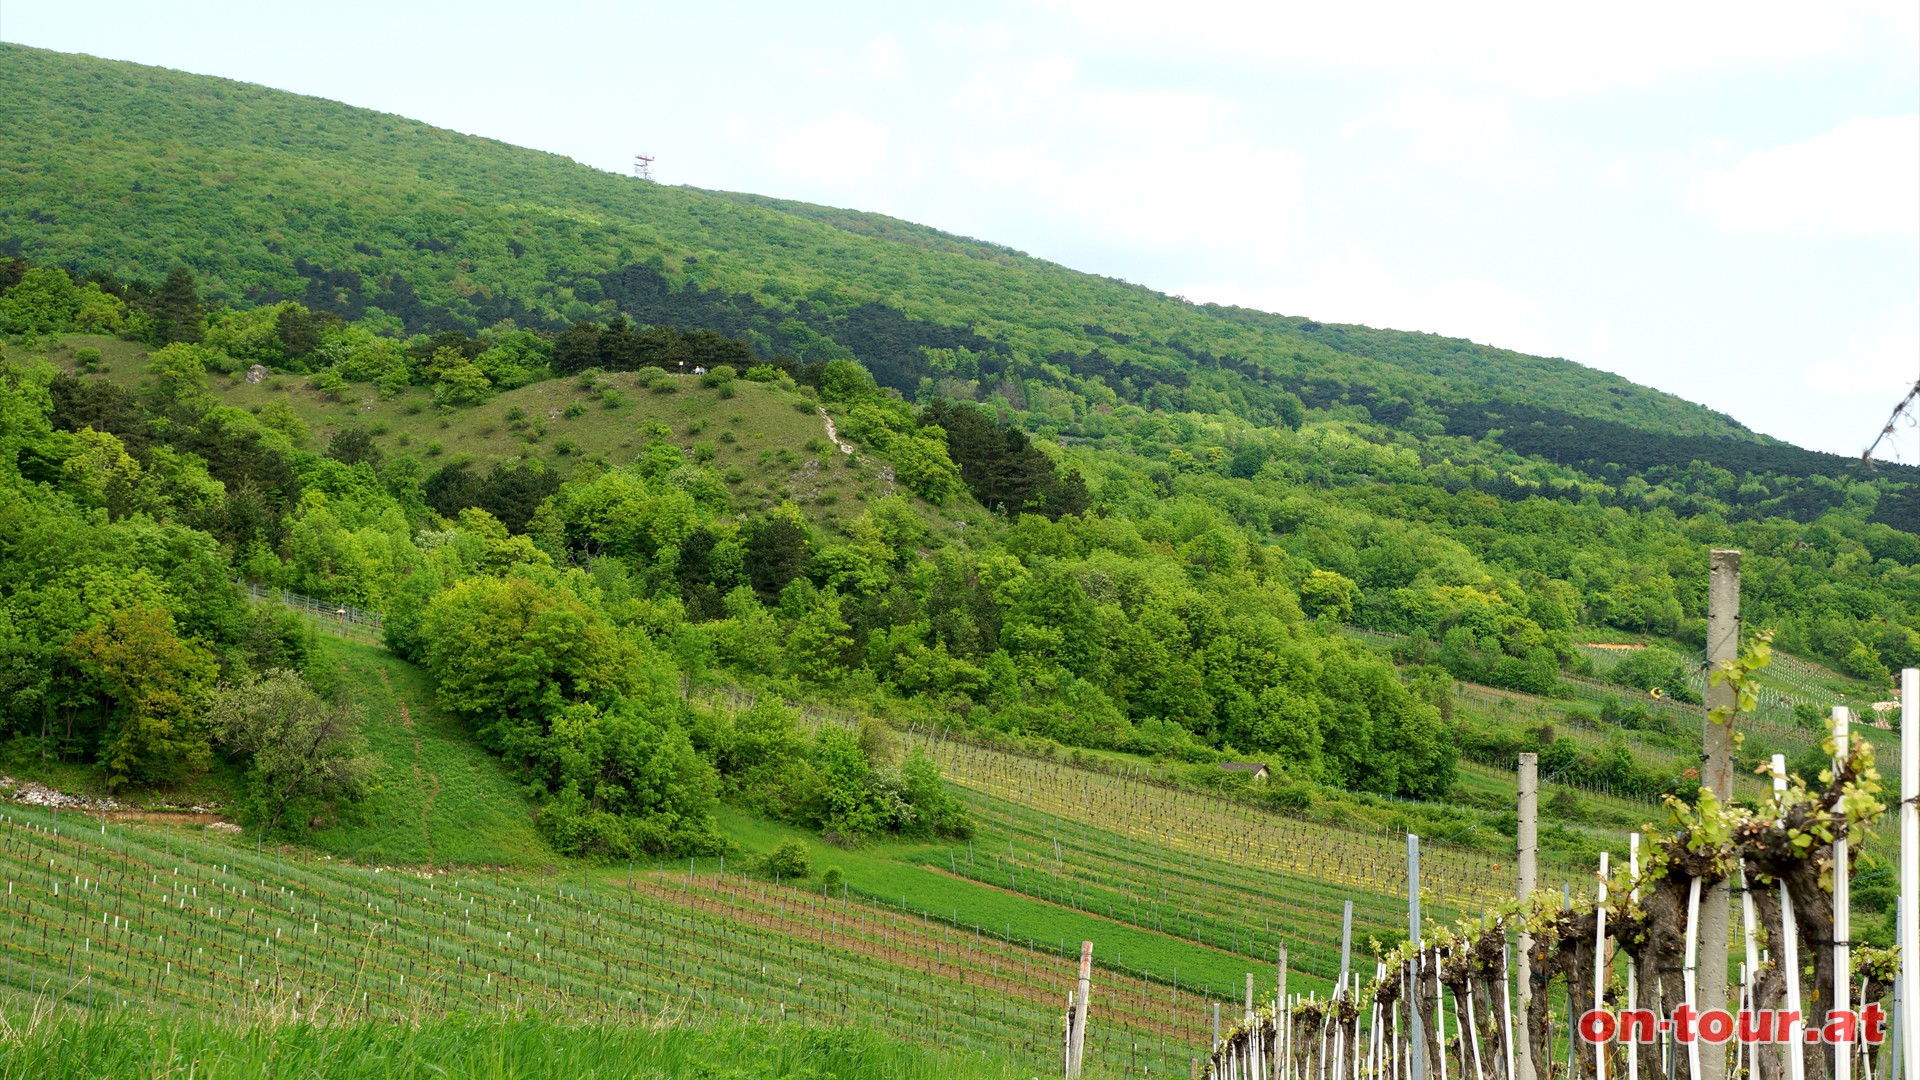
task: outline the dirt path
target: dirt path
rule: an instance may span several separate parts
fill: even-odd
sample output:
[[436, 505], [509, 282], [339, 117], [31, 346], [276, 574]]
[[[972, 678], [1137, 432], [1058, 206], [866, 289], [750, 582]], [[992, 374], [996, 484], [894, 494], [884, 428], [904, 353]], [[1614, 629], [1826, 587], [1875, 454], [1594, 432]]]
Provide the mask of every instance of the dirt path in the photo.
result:
[[826, 434], [829, 439], [843, 454], [850, 455], [854, 453], [854, 447], [850, 444], [843, 441], [838, 437], [836, 424], [824, 406], [817, 406], [816, 410], [824, 422]]

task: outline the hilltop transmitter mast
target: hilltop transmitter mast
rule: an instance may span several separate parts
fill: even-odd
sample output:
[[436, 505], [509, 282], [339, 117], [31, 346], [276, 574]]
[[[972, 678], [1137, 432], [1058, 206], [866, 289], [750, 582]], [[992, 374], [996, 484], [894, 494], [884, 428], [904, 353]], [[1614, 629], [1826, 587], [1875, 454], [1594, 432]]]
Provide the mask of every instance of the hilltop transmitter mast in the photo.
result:
[[653, 181], [651, 166], [655, 160], [653, 156], [643, 153], [635, 155], [633, 166], [633, 173], [636, 178], [648, 181]]

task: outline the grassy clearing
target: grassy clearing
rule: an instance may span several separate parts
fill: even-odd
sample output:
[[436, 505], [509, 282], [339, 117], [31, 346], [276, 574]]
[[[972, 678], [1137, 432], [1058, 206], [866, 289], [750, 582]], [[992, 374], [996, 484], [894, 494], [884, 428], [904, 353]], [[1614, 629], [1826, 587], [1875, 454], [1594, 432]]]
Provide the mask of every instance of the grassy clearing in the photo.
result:
[[344, 819], [309, 833], [311, 847], [356, 861], [418, 866], [488, 866], [543, 867], [556, 860], [534, 828], [532, 803], [499, 760], [476, 744], [460, 722], [436, 707], [430, 683], [417, 668], [388, 654], [383, 647], [321, 636], [322, 662], [339, 666], [350, 695], [365, 711], [364, 733], [380, 762], [371, 797]]

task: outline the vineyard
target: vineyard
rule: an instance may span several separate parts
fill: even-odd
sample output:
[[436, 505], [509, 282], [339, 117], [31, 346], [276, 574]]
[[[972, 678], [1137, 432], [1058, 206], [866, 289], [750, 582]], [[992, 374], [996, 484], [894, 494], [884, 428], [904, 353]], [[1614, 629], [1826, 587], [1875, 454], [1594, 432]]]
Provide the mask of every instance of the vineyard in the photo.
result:
[[[1452, 1045], [1459, 1077], [1507, 1076], [1493, 1059], [1507, 1050], [1486, 996], [1510, 974], [1483, 942], [1565, 917], [1592, 919], [1593, 865], [1563, 847], [1543, 851], [1535, 903], [1514, 908], [1512, 841], [1496, 832], [1492, 812], [1465, 810], [1459, 835], [1425, 837], [1419, 891], [1430, 927], [1484, 925], [1478, 937], [1448, 930], [1421, 955], [1406, 947], [1407, 831], [1391, 825], [1342, 823], [1344, 811], [1281, 813], [1234, 795], [1199, 792], [1122, 761], [1090, 760], [1091, 768], [919, 727], [900, 734], [902, 745], [937, 762], [976, 823], [970, 840], [819, 854], [848, 865], [841, 885], [760, 880], [719, 857], [646, 865], [548, 868], [517, 848], [510, 869], [444, 870], [387, 866], [385, 852], [477, 854], [491, 834], [524, 847], [524, 828], [500, 817], [439, 819], [430, 795], [467, 773], [456, 805], [503, 798], [483, 759], [449, 753], [459, 733], [425, 701], [418, 678], [347, 624], [330, 649], [385, 715], [369, 727], [400, 803], [425, 802], [405, 819], [331, 840], [331, 853], [263, 848], [227, 833], [118, 822], [19, 807], [0, 817], [0, 874], [7, 880], [0, 1000], [257, 1021], [300, 1020], [338, 1027], [465, 1016], [543, 1016], [557, 1023], [852, 1026], [1029, 1070], [1057, 1069], [1062, 1015], [1081, 939], [1097, 943], [1086, 1060], [1125, 1075], [1178, 1075], [1209, 1052], [1218, 1075], [1249, 1075], [1298, 1054], [1296, 1076], [1319, 1069], [1344, 1036], [1343, 1068], [1390, 1072], [1394, 963], [1406, 987], [1459, 981], [1454, 1023], [1478, 1022]], [[1539, 699], [1462, 683], [1456, 697], [1469, 714], [1522, 725], [1546, 715]], [[1594, 842], [1653, 811], [1644, 799], [1560, 784], [1558, 790], [1591, 806]], [[1511, 766], [1463, 764], [1457, 791], [1479, 806], [1512, 805]], [[1262, 1008], [1250, 989], [1283, 953], [1290, 1001]], [[754, 701], [744, 690], [688, 688], [696, 707], [739, 711]], [[730, 814], [726, 827], [748, 849], [764, 849], [784, 833]], [[1676, 770], [1689, 762], [1685, 750], [1638, 738], [1633, 750]], [[1563, 716], [1555, 729], [1583, 745], [1604, 745], [1607, 731]], [[861, 716], [824, 707], [796, 706], [806, 723], [858, 726]], [[1371, 1005], [1359, 997], [1359, 967], [1375, 968]], [[1764, 802], [1767, 784], [1747, 776], [1737, 793]], [[1566, 1053], [1564, 1028], [1541, 1052]]]
[[[244, 1020], [267, 1017], [327, 1023], [408, 1020], [455, 1013], [513, 1016], [528, 1012], [582, 1022], [643, 1022], [685, 1018], [861, 1024], [913, 1042], [1045, 1058], [1073, 964], [1057, 954], [863, 899], [833, 897], [703, 869], [654, 867], [587, 874], [573, 883], [513, 874], [425, 873], [257, 850], [206, 835], [167, 832], [17, 808], [0, 818], [0, 875], [5, 876], [5, 952], [0, 983], [14, 1000], [46, 996], [89, 1009], [174, 1008]], [[1099, 1005], [1105, 1022], [1089, 1042], [1105, 1061], [1184, 1062], [1204, 1039], [1202, 998], [1171, 986], [1103, 980]]]
[[[539, 876], [517, 871], [413, 871], [336, 857], [259, 848], [198, 829], [167, 829], [19, 808], [0, 819], [7, 953], [0, 981], [15, 1001], [36, 997], [98, 1008], [125, 1006], [343, 1022], [529, 1010], [581, 1023], [700, 1017], [840, 1023], [850, 1018], [910, 1040], [1017, 1052], [1024, 1061], [1047, 1061], [1080, 936], [1099, 941], [1098, 1024], [1089, 1031], [1089, 1058], [1173, 1072], [1208, 1045], [1213, 1004], [1232, 999], [1246, 972], [1265, 969], [1284, 940], [1298, 986], [1329, 988], [1337, 964], [1339, 907], [1353, 899], [1358, 931], [1396, 941], [1395, 895], [1406, 887], [1398, 833], [1338, 828], [1125, 774], [1087, 770], [917, 731], [906, 742], [938, 759], [976, 817], [972, 843], [915, 848], [839, 893], [748, 878], [718, 859]], [[1496, 855], [1436, 847], [1425, 882], [1436, 911], [1463, 915], [1495, 900], [1511, 872]], [[416, 709], [396, 751], [433, 730], [432, 709]], [[852, 722], [851, 715], [809, 710], [815, 722]], [[364, 647], [340, 646], [351, 662]]]
[[[1880, 949], [1855, 936], [1851, 893], [1870, 833], [1888, 813], [1873, 745], [1852, 730], [1847, 709], [1835, 708], [1825, 749], [1831, 760], [1815, 785], [1788, 776], [1784, 754], [1771, 757], [1768, 796], [1751, 807], [1724, 802], [1703, 786], [1695, 803], [1672, 802], [1669, 828], [1630, 836], [1625, 864], [1601, 853], [1590, 891], [1551, 891], [1522, 864], [1519, 892], [1450, 925], [1408, 891], [1407, 919], [1419, 933], [1379, 957], [1366, 980], [1343, 952], [1335, 990], [1324, 998], [1288, 993], [1284, 971], [1276, 995], [1257, 999], [1250, 979], [1242, 1010], [1214, 1040], [1207, 1075], [1221, 1078], [1424, 1077], [1572, 1078], [1847, 1080], [1850, 1076], [1911, 1077], [1920, 1061], [1920, 966], [1899, 950]], [[1910, 780], [1899, 806], [1902, 941], [1920, 932], [1915, 902], [1920, 890], [1920, 809]], [[1719, 715], [1728, 720], [1758, 697], [1747, 676], [1767, 663], [1764, 637], [1754, 651], [1723, 667], [1731, 701]], [[1908, 669], [1902, 677], [1903, 727], [1920, 720], [1920, 672]], [[1716, 941], [1702, 897], [1717, 892], [1713, 905], [1738, 910]], [[1530, 814], [1535, 756], [1522, 755], [1522, 816]], [[1899, 747], [1909, 777], [1915, 771], [1920, 742], [1908, 736]], [[1418, 839], [1407, 838], [1410, 872], [1420, 860]], [[1523, 816], [1520, 851], [1536, 843]], [[1893, 1042], [1882, 1040], [1890, 1016]]]

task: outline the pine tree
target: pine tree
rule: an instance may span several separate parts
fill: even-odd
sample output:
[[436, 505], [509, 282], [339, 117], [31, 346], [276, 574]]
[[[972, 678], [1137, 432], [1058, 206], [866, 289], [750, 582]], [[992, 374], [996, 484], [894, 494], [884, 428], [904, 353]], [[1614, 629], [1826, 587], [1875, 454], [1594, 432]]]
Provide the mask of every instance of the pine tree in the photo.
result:
[[152, 309], [154, 324], [152, 344], [163, 345], [178, 342], [199, 342], [202, 338], [202, 310], [193, 276], [185, 267], [176, 266], [153, 296]]

